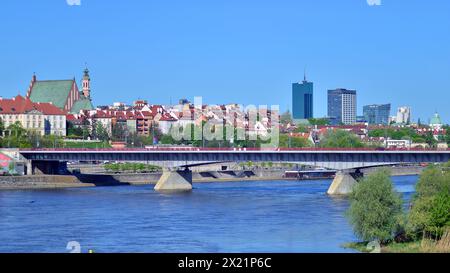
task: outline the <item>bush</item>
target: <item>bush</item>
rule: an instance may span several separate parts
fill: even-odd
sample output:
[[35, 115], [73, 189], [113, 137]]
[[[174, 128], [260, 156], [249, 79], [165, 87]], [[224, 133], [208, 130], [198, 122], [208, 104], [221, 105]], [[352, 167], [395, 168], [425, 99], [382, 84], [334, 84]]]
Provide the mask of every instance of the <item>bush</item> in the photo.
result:
[[366, 241], [378, 240], [381, 243], [385, 243], [393, 239], [399, 229], [400, 223], [402, 216], [402, 200], [399, 194], [395, 192], [390, 177], [390, 172], [386, 170], [382, 170], [369, 175], [358, 183], [355, 187], [353, 192], [350, 196], [351, 205], [347, 213], [349, 220], [353, 227], [355, 233], [361, 240]]
[[162, 169], [161, 167], [147, 164], [139, 163], [112, 163], [108, 164], [104, 164], [106, 165], [104, 167], [106, 171], [115, 172], [124, 172], [133, 171], [134, 173], [147, 171], [152, 172], [160, 171]]
[[410, 236], [417, 239], [421, 236], [433, 237], [437, 239], [441, 236], [446, 227], [450, 227], [450, 172], [448, 168], [448, 164], [440, 166], [432, 166], [426, 169], [421, 175], [416, 187], [416, 194], [413, 200], [411, 210], [409, 214], [407, 226], [407, 231]]
[[[430, 214], [430, 222], [431, 226], [434, 230], [436, 236], [441, 237], [446, 227], [450, 227], [450, 194], [446, 192], [442, 192], [433, 198]], [[432, 232], [432, 230], [429, 231]]]

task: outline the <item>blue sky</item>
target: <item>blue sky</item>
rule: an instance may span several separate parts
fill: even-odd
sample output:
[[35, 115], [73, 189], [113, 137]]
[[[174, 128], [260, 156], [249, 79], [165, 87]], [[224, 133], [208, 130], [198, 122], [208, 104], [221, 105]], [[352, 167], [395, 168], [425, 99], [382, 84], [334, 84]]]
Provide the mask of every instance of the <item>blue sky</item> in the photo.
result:
[[358, 112], [362, 114], [362, 105], [374, 103], [392, 103], [394, 109], [403, 105], [412, 106], [414, 119], [420, 118], [425, 122], [437, 109], [446, 123], [450, 121], [450, 0], [382, 0], [381, 6], [369, 6], [365, 0], [202, 0], [119, 0], [81, 0], [81, 6], [69, 6], [65, 0], [3, 0], [0, 9], [0, 95], [10, 97], [26, 90], [33, 72], [37, 73], [38, 79], [52, 79], [81, 78], [85, 61], [91, 71], [94, 104], [107, 104], [117, 101], [131, 102], [135, 99], [144, 98], [150, 102], [166, 104], [184, 97], [193, 100], [193, 96], [203, 96], [205, 103], [278, 104], [283, 111], [291, 107], [291, 83], [302, 80], [305, 66], [309, 79], [315, 83], [315, 116], [326, 116], [326, 90], [339, 87], [358, 90]]

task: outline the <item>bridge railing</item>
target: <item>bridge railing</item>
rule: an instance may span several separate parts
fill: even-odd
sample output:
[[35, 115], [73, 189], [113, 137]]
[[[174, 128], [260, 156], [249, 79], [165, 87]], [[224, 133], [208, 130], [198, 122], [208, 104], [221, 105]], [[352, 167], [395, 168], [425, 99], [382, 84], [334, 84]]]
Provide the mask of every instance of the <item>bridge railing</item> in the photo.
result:
[[221, 148], [199, 147], [162, 147], [154, 146], [156, 147], [136, 148], [93, 148], [95, 149], [87, 148], [35, 148], [19, 149], [23, 152], [84, 152], [97, 151], [101, 152], [128, 151], [132, 152], [149, 151], [190, 151], [194, 152], [198, 151], [213, 152], [248, 151], [248, 152], [255, 151], [281, 151], [279, 152], [288, 151], [312, 151], [310, 152], [319, 151], [367, 151], [423, 151], [450, 151], [450, 149], [434, 149], [412, 148], [342, 148], [277, 148], [273, 149], [269, 148]]

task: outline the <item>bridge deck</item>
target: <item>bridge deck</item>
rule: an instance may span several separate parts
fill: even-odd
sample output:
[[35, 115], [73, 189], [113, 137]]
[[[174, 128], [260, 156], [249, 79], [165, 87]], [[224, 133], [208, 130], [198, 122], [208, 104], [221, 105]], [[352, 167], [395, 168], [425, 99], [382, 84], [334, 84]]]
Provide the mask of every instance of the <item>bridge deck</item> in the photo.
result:
[[407, 163], [441, 163], [450, 161], [450, 150], [408, 150], [356, 149], [259, 149], [243, 148], [230, 149], [186, 148], [122, 149], [21, 149], [20, 153], [29, 160], [46, 161], [145, 161], [155, 163], [164, 163], [173, 166], [196, 166], [215, 163], [228, 162], [285, 162], [301, 164], [340, 170]]

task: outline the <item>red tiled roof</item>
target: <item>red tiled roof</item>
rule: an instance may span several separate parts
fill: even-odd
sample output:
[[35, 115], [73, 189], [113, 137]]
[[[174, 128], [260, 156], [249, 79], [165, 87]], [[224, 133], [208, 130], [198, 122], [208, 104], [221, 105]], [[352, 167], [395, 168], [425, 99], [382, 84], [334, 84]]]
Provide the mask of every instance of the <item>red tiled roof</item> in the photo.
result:
[[168, 114], [163, 115], [160, 119], [160, 121], [177, 121], [177, 120]]
[[66, 113], [59, 108], [50, 103], [33, 103], [29, 98], [25, 98], [19, 95], [11, 99], [0, 99], [0, 114], [23, 114], [30, 111], [36, 110], [43, 113], [45, 115], [66, 115]]

